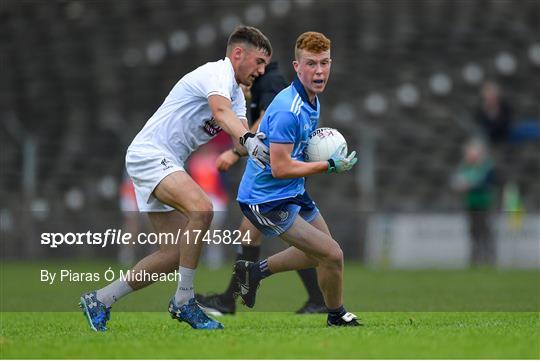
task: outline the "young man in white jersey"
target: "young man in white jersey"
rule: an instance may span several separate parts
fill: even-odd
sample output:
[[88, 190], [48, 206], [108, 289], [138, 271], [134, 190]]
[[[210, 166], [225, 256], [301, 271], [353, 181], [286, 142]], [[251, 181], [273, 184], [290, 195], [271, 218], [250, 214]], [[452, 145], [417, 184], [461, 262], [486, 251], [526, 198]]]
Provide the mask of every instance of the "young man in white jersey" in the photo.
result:
[[204, 235], [210, 226], [213, 215], [212, 201], [184, 170], [184, 163], [190, 154], [222, 130], [228, 133], [234, 140], [238, 151], [249, 156], [262, 168], [269, 162], [268, 148], [262, 141], [264, 133], [253, 134], [248, 131], [245, 100], [239, 84], [250, 85], [259, 76], [263, 74], [272, 54], [271, 42], [258, 29], [240, 25], [229, 37], [225, 59], [208, 63], [185, 75], [173, 88], [163, 103], [135, 138], [127, 150], [126, 167], [134, 183], [138, 207], [141, 212], [147, 212], [156, 233], [181, 233], [179, 244], [161, 244], [159, 250], [139, 261], [131, 271], [132, 279], [127, 280], [119, 279], [99, 290], [83, 294], [81, 298], [81, 306], [91, 328], [96, 331], [105, 331], [112, 304], [129, 293], [147, 286], [153, 282], [149, 277], [142, 280], [135, 275], [168, 273], [178, 270], [180, 277], [177, 290], [169, 302], [169, 312], [173, 319], [186, 322], [196, 329], [219, 329], [224, 327], [221, 323], [208, 317], [199, 307], [194, 298], [193, 281], [202, 246], [201, 240], [194, 242], [197, 234]]
[[267, 236], [277, 236], [292, 246], [287, 249], [264, 260], [255, 263], [244, 260], [237, 261], [234, 268], [240, 296], [248, 307], [254, 307], [256, 292], [261, 280], [275, 273], [317, 267], [318, 280], [328, 311], [327, 326], [358, 326], [357, 316], [344, 310], [342, 294], [343, 253], [338, 243], [333, 238], [326, 223], [315, 204], [305, 190], [305, 176], [322, 173], [341, 173], [349, 170], [358, 162], [353, 151], [348, 157], [343, 146], [334, 153], [328, 161], [305, 162], [304, 154], [310, 134], [316, 129], [320, 113], [320, 106], [317, 95], [323, 92], [329, 78], [331, 65], [330, 50], [331, 41], [319, 32], [307, 32], [300, 35], [296, 41], [294, 67], [296, 77], [291, 85], [280, 92], [267, 109], [258, 129], [268, 136], [264, 141], [270, 150], [270, 166], [263, 168], [258, 167], [250, 158], [240, 184], [237, 198], [242, 211], [252, 224]]

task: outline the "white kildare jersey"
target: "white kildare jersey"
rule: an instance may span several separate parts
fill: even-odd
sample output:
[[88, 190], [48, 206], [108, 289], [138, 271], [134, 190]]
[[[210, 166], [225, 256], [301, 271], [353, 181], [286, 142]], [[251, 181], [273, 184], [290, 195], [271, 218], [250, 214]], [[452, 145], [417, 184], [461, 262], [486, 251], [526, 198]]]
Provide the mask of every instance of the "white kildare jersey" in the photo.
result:
[[234, 72], [230, 59], [226, 57], [222, 60], [207, 63], [187, 74], [175, 85], [163, 103], [148, 121], [129, 146], [128, 152], [135, 152], [141, 155], [148, 153], [167, 153], [174, 157], [183, 164], [190, 154], [200, 146], [206, 143], [222, 130], [214, 119], [208, 103], [208, 97], [212, 95], [222, 95], [231, 101], [233, 110], [240, 119], [246, 119], [246, 105], [243, 93], [234, 76]]

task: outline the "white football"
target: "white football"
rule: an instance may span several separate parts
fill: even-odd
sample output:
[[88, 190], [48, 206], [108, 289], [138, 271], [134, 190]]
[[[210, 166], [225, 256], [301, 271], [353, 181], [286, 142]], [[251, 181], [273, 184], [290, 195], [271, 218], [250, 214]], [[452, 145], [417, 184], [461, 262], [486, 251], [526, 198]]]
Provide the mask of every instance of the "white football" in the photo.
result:
[[341, 145], [345, 144], [343, 154], [347, 155], [347, 142], [340, 132], [333, 128], [323, 127], [324, 128], [319, 128], [312, 132], [309, 136], [308, 144], [305, 153], [305, 160], [309, 162], [324, 161], [328, 160]]

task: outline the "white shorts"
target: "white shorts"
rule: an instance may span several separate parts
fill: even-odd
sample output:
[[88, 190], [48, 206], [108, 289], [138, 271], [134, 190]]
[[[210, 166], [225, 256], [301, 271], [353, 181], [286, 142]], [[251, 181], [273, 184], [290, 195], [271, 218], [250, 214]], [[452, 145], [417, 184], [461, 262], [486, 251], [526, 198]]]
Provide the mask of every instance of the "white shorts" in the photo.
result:
[[133, 180], [138, 208], [140, 212], [167, 212], [175, 209], [158, 200], [153, 194], [154, 190], [163, 179], [170, 174], [177, 171], [185, 171], [183, 164], [169, 153], [162, 151], [153, 151], [143, 152], [133, 151], [128, 149], [126, 156], [126, 168], [129, 175]]

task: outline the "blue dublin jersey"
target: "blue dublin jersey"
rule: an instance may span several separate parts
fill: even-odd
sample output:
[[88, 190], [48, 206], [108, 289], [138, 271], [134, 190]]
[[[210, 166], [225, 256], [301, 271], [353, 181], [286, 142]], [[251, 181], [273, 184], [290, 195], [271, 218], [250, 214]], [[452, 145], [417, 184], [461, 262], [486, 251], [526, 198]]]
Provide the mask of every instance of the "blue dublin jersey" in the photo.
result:
[[[266, 135], [264, 142], [268, 147], [272, 143], [293, 144], [291, 158], [295, 160], [304, 161], [304, 151], [307, 145], [310, 133], [316, 129], [320, 112], [320, 106], [316, 97], [315, 104], [311, 104], [299, 79], [295, 78], [292, 84], [280, 92], [269, 105], [258, 129]], [[269, 164], [263, 170], [250, 158], [247, 163], [239, 188], [237, 200], [247, 204], [258, 204], [297, 196], [305, 192], [304, 186], [305, 178], [279, 179], [273, 177]]]

